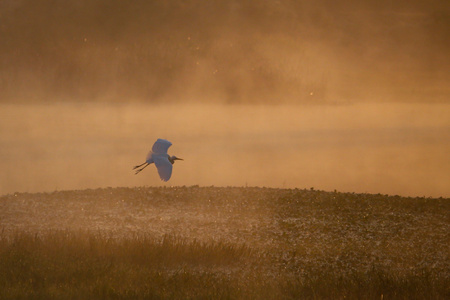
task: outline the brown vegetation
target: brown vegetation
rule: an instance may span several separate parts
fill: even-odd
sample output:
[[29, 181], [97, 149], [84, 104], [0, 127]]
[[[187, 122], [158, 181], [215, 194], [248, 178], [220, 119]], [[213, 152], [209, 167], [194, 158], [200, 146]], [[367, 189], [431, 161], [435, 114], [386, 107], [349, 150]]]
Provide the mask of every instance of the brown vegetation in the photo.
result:
[[286, 299], [295, 298], [318, 299], [328, 298], [379, 299], [443, 299], [449, 297], [449, 223], [450, 199], [406, 198], [395, 196], [345, 193], [292, 189], [191, 187], [170, 188], [124, 188], [71, 191], [37, 194], [12, 194], [0, 198], [0, 268], [0, 298], [72, 298], [136, 299], [153, 298], [249, 298]]

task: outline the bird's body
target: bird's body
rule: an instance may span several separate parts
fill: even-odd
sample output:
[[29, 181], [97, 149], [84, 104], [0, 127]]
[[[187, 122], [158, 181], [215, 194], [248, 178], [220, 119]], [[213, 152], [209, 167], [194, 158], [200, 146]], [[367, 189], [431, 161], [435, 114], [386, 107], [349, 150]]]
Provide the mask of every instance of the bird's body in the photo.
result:
[[135, 174], [137, 174], [150, 164], [154, 163], [158, 171], [159, 177], [160, 175], [161, 180], [166, 181], [170, 179], [172, 172], [172, 166], [176, 160], [184, 160], [175, 156], [171, 156], [167, 154], [168, 148], [173, 144], [169, 141], [164, 139], [158, 139], [154, 144], [151, 151], [147, 154], [146, 160], [143, 164], [135, 166], [133, 169], [137, 169]]

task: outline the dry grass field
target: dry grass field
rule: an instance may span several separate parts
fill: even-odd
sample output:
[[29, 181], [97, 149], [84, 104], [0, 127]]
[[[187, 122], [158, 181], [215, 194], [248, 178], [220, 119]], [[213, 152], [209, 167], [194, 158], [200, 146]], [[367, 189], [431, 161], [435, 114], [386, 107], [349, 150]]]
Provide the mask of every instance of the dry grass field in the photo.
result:
[[448, 299], [450, 295], [450, 200], [446, 198], [407, 198], [396, 196], [316, 191], [317, 190], [190, 186], [165, 188], [157, 187], [92, 189], [46, 193], [22, 193], [5, 195], [0, 198], [0, 299], [159, 299], [164, 298], [191, 299]]

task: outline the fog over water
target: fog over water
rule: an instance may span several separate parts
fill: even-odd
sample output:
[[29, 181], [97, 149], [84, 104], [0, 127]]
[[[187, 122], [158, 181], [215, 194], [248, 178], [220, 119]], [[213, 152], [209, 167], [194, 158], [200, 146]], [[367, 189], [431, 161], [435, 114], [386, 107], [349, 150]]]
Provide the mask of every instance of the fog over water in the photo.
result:
[[[169, 186], [174, 185], [257, 186], [322, 189], [343, 191], [397, 194], [411, 196], [450, 196], [450, 158], [448, 154], [450, 149], [450, 105], [444, 104], [427, 105], [421, 104], [362, 104], [333, 106], [203, 105], [173, 105], [119, 104], [106, 106], [102, 104], [47, 104], [43, 105], [2, 105], [0, 124], [2, 132], [0, 140], [1, 167], [0, 193], [52, 191], [56, 190], [124, 186]], [[174, 142], [168, 153], [186, 159], [175, 164], [172, 179], [167, 183], [161, 182], [153, 165], [137, 175], [131, 170], [134, 165], [144, 162], [147, 153], [157, 138], [166, 138]]]
[[[384, 193], [414, 196], [450, 196], [450, 71], [450, 6], [447, 1], [348, 1], [341, 3], [327, 0], [313, 1], [292, 0], [272, 1], [248, 0], [184, 1], [178, 0], [156, 1], [82, 0], [76, 1], [30, 0], [0, 0], [0, 169], [0, 194], [104, 187], [152, 185], [237, 185], [310, 188], [356, 192]], [[175, 164], [172, 178], [167, 184], [160, 181], [153, 165], [135, 177], [131, 167], [143, 161], [156, 138], [166, 138], [174, 143], [169, 153], [186, 159]]]

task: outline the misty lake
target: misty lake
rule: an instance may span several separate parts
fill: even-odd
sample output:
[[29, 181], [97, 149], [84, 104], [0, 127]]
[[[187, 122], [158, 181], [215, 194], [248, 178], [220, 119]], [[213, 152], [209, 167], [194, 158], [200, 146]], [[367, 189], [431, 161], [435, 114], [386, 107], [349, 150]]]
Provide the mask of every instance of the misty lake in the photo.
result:
[[[450, 197], [450, 104], [372, 104], [336, 105], [218, 105], [184, 104], [156, 105], [134, 104], [84, 104], [1, 105], [0, 112], [0, 194], [19, 192], [49, 192], [58, 190], [124, 186], [196, 185], [233, 186], [257, 186], [316, 189], [418, 196]], [[143, 162], [156, 138], [165, 138], [174, 143], [168, 152], [185, 160], [175, 164], [171, 180], [167, 183], [161, 182], [153, 165], [135, 177], [132, 167]]]

